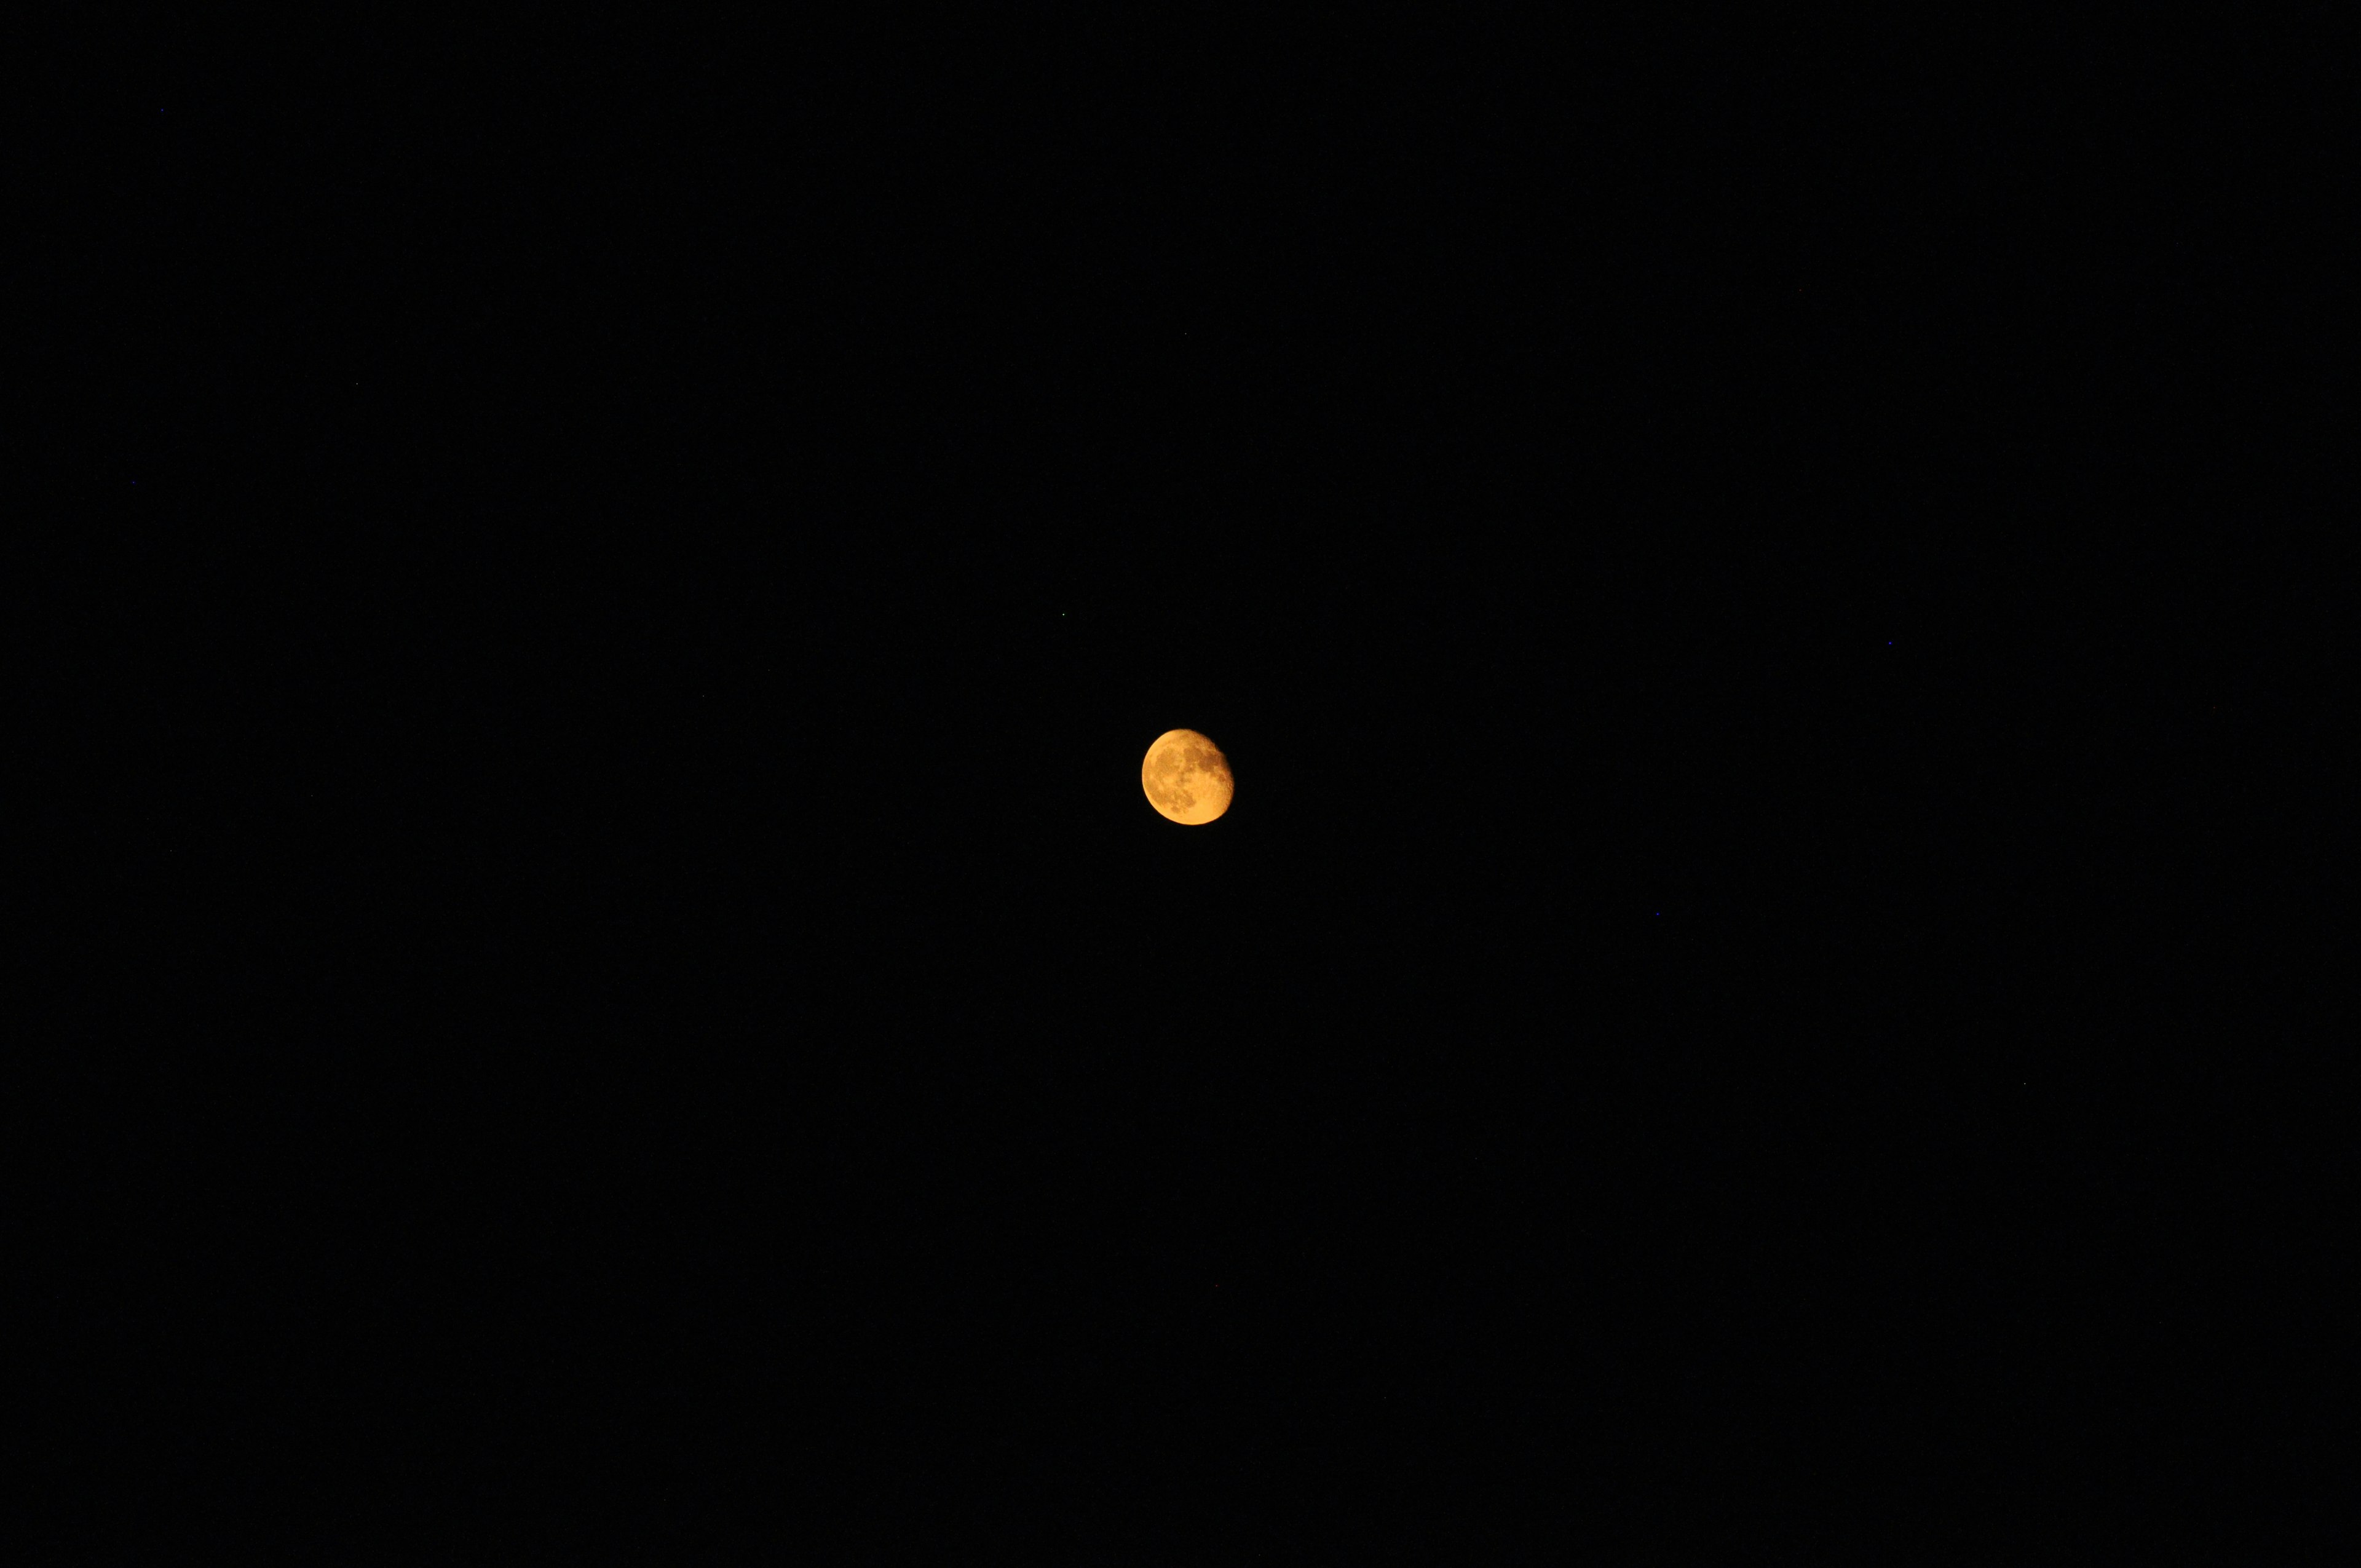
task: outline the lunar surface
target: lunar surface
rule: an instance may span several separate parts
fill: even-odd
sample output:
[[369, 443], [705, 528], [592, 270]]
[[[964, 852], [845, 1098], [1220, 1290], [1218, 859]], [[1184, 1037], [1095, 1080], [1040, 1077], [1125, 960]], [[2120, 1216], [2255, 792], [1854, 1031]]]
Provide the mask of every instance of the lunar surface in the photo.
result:
[[1235, 788], [1231, 770], [1222, 751], [1203, 734], [1186, 729], [1166, 731], [1150, 748], [1142, 765], [1142, 787], [1154, 808], [1170, 820], [1186, 825], [1202, 825], [1219, 818], [1230, 806]]

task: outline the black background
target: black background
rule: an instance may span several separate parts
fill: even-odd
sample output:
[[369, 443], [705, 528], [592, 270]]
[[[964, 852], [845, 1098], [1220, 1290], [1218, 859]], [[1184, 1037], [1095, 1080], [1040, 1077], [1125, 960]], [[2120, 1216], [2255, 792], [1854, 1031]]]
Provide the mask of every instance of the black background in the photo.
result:
[[[1682, 1561], [1704, 1543], [2191, 1539], [2193, 1501], [2313, 1464], [2268, 1409], [2320, 1255], [2300, 1201], [2323, 1157], [2258, 1124], [2243, 1088], [2299, 1037], [2305, 942], [2274, 926], [2321, 878], [2282, 839], [2314, 776], [2325, 589], [2303, 456], [2327, 430], [2323, 181], [2297, 156], [2330, 93], [2264, 39], [1705, 30], [1674, 40], [1487, 30], [1226, 34], [1191, 19], [1044, 41], [938, 25], [887, 41], [569, 26], [434, 47], [324, 35], [169, 55], [60, 166], [104, 169], [113, 198], [60, 290], [93, 291], [104, 323], [76, 358], [104, 433], [73, 503], [33, 524], [49, 613], [19, 630], [28, 715], [57, 736], [29, 776], [45, 919], [72, 938], [56, 1091], [33, 1102], [44, 1219], [73, 1250], [49, 1305], [70, 1477], [94, 1436], [138, 1519], [181, 1530], [249, 1515], [383, 1555], [588, 1525], [674, 1560], [783, 1546], [818, 1561], [899, 1561], [945, 1537], [1121, 1561], [1507, 1560], [1549, 1538]], [[1186, 725], [1227, 749], [1237, 804], [1202, 830], [1158, 819], [1136, 783], [1148, 742]]]

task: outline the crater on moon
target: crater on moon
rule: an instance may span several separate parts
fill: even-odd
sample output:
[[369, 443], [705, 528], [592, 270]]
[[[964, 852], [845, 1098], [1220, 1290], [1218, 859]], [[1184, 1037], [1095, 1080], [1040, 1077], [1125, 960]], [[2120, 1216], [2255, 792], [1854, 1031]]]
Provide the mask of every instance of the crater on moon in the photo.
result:
[[1224, 755], [1207, 737], [1191, 729], [1174, 729], [1159, 737], [1149, 749], [1142, 767], [1142, 787], [1154, 808], [1168, 819], [1189, 826], [1213, 822], [1226, 811], [1234, 795], [1234, 780]]

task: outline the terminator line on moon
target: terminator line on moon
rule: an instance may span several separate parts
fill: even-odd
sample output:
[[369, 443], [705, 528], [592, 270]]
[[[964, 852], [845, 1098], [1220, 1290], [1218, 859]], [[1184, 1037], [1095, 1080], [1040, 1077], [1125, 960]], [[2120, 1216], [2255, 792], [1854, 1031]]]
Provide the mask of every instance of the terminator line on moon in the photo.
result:
[[1142, 786], [1152, 806], [1166, 818], [1187, 826], [1211, 823], [1226, 812], [1234, 795], [1234, 778], [1224, 755], [1207, 737], [1192, 729], [1180, 729], [1161, 734], [1148, 750], [1142, 767]]

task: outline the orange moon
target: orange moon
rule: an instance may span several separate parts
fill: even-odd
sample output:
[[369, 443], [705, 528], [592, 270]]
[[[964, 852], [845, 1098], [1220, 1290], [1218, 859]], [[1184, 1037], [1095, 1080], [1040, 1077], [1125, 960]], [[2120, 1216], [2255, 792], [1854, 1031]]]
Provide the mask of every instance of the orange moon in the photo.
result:
[[1233, 775], [1224, 755], [1206, 736], [1184, 728], [1165, 732], [1151, 745], [1142, 765], [1142, 786], [1152, 806], [1169, 820], [1186, 825], [1202, 825], [1214, 821], [1229, 808], [1234, 794]]

